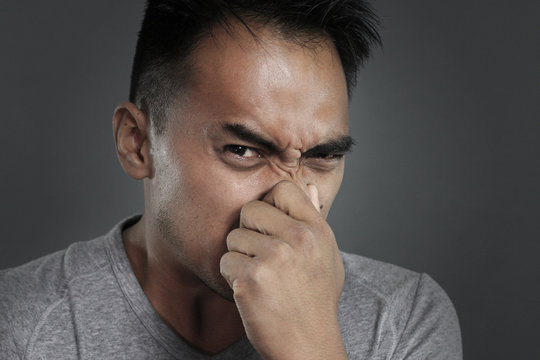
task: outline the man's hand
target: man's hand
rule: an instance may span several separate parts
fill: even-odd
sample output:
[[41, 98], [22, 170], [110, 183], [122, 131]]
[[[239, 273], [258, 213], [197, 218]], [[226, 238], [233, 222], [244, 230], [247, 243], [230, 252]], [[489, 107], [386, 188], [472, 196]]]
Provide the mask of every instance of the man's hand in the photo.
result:
[[234, 297], [248, 337], [252, 344], [265, 359], [338, 359], [347, 357], [341, 337], [337, 317], [337, 309], [344, 281], [343, 263], [331, 228], [319, 213], [319, 202], [316, 186], [308, 185], [309, 196], [293, 182], [279, 182], [261, 201], [253, 201], [243, 206], [240, 217], [240, 228], [231, 231], [227, 238], [228, 253], [221, 258], [221, 273], [234, 291]]

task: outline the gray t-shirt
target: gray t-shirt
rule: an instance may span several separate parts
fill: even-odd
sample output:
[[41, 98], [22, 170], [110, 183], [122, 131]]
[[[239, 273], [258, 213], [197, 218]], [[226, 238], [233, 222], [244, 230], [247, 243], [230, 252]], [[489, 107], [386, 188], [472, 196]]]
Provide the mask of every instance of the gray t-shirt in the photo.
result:
[[[144, 294], [133, 273], [121, 239], [121, 229], [134, 218], [116, 225], [107, 235], [90, 241], [75, 243], [64, 250], [15, 268], [0, 271], [0, 359], [170, 359], [261, 359], [245, 337], [218, 355], [207, 356], [192, 348], [172, 331], [162, 320]], [[343, 253], [346, 277], [339, 309], [339, 318], [342, 335], [350, 359], [462, 359], [459, 326], [455, 311], [447, 295], [429, 276], [359, 256]]]

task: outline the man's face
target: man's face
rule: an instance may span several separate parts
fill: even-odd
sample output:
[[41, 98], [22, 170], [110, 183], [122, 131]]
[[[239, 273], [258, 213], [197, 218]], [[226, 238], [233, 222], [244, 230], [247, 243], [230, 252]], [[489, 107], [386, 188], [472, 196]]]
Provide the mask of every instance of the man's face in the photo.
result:
[[291, 180], [305, 191], [307, 183], [318, 187], [322, 215], [326, 217], [342, 181], [348, 130], [348, 99], [345, 79], [339, 57], [331, 41], [322, 41], [313, 50], [276, 38], [267, 30], [258, 31], [258, 42], [246, 31], [239, 27], [232, 36], [219, 29], [214, 32], [214, 36], [204, 39], [194, 52], [194, 77], [188, 88], [186, 97], [170, 110], [165, 134], [152, 137], [153, 178], [145, 180], [146, 212], [160, 232], [160, 236], [152, 245], [160, 260], [185, 269], [194, 274], [211, 288], [227, 298], [232, 298], [232, 292], [219, 271], [220, 258], [226, 251], [226, 235], [238, 225], [240, 210], [244, 204], [261, 198], [282, 180]]

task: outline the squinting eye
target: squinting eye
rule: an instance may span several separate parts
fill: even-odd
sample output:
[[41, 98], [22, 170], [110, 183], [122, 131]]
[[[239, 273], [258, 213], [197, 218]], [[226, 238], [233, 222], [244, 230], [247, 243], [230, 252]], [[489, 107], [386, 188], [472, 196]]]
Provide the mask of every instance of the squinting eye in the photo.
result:
[[236, 157], [240, 159], [247, 159], [260, 158], [261, 156], [256, 150], [246, 146], [238, 145], [228, 145], [223, 149], [227, 152], [231, 153]]
[[344, 157], [344, 154], [336, 153], [338, 154], [318, 153], [310, 154], [305, 160], [305, 165], [315, 170], [326, 172], [332, 171], [338, 168], [339, 165]]

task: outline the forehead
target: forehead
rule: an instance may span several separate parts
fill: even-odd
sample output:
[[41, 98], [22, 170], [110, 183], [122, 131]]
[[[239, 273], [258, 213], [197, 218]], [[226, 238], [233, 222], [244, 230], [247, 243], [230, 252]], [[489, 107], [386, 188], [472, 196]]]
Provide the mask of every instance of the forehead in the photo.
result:
[[274, 31], [263, 27], [253, 28], [251, 33], [242, 25], [238, 24], [227, 31], [221, 27], [216, 27], [211, 35], [202, 39], [192, 55], [192, 65], [193, 75], [187, 96], [191, 111], [202, 116], [196, 116], [197, 126], [213, 129], [223, 128], [223, 122], [241, 123], [269, 134], [281, 146], [302, 146], [308, 141], [320, 141], [327, 137], [337, 136], [347, 133], [348, 99], [345, 77], [337, 51], [329, 39], [321, 39], [306, 46], [285, 39]]

